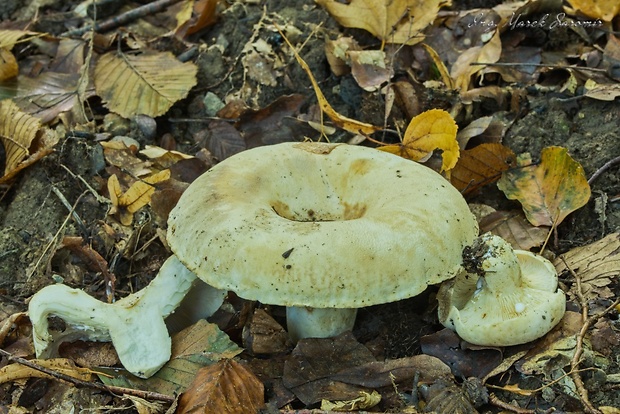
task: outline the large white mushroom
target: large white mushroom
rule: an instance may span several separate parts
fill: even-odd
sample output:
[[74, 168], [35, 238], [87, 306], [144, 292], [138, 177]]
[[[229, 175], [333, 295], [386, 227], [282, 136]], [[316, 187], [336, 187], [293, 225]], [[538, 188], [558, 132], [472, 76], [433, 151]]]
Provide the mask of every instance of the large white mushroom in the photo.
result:
[[561, 319], [565, 312], [565, 294], [558, 287], [557, 274], [553, 265], [546, 259], [527, 251], [515, 250], [504, 239], [488, 233], [478, 238], [475, 243], [464, 251], [465, 270], [455, 278], [442, 284], [437, 296], [439, 304], [439, 319], [442, 324], [456, 331], [461, 338], [473, 344], [493, 346], [507, 346], [526, 343], [541, 337], [551, 330]]
[[370, 148], [340, 144], [308, 143], [284, 143], [243, 152], [217, 165], [196, 180], [183, 195], [170, 215], [168, 239], [180, 261], [209, 284], [219, 289], [233, 291], [244, 298], [287, 307], [288, 329], [293, 339], [308, 337], [328, 337], [352, 329], [358, 308], [416, 296], [430, 285], [452, 278], [460, 269], [463, 248], [472, 243], [478, 232], [477, 224], [462, 196], [442, 176], [422, 165]]

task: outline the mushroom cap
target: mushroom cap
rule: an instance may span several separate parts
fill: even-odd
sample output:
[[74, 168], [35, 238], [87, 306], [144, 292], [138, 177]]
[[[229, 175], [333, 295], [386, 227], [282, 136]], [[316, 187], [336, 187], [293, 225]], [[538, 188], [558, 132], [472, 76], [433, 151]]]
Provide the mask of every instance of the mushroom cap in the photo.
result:
[[480, 259], [480, 269], [484, 275], [462, 272], [454, 279], [446, 282], [442, 285], [437, 296], [439, 304], [438, 314], [440, 322], [445, 326], [455, 330], [461, 338], [473, 344], [491, 346], [509, 346], [530, 342], [543, 336], [559, 322], [565, 313], [565, 294], [558, 286], [557, 274], [552, 264], [544, 258], [527, 251], [513, 250], [508, 243], [499, 237], [487, 233], [480, 238], [488, 249]]
[[169, 215], [168, 242], [180, 261], [207, 283], [217, 288], [233, 291], [243, 298], [270, 304], [322, 308], [355, 308], [395, 301], [417, 295], [430, 284], [436, 284], [455, 276], [461, 267], [463, 248], [472, 243], [478, 232], [477, 223], [460, 193], [440, 175], [424, 166], [397, 156], [370, 148], [341, 144], [288, 142], [244, 151], [219, 163], [193, 182]]

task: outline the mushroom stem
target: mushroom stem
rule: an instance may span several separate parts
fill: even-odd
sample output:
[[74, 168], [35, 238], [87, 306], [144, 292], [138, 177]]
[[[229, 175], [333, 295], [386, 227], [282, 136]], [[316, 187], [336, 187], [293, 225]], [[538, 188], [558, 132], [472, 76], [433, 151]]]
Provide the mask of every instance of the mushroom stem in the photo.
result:
[[295, 341], [305, 338], [325, 338], [335, 336], [347, 331], [352, 330], [355, 323], [357, 309], [353, 308], [323, 308], [301, 307], [287, 307], [286, 311], [289, 336]]
[[[197, 279], [175, 256], [171, 256], [163, 265], [155, 278], [146, 288], [110, 304], [104, 303], [78, 289], [73, 289], [61, 284], [45, 287], [33, 296], [29, 304], [29, 315], [32, 322], [34, 344], [37, 357], [49, 357], [56, 353], [60, 342], [82, 339], [100, 341], [112, 341], [123, 366], [134, 375], [145, 378], [151, 376], [168, 361], [171, 355], [171, 340], [164, 319], [175, 310]], [[67, 327], [63, 332], [50, 333], [47, 317], [53, 315], [65, 320]], [[215, 309], [221, 305], [224, 295], [220, 294], [219, 304]]]

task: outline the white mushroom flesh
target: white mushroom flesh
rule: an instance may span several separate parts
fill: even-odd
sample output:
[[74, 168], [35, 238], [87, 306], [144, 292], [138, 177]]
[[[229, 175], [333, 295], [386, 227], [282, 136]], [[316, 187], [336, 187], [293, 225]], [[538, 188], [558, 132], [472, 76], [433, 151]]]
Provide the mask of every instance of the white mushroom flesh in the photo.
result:
[[483, 244], [487, 249], [480, 259], [480, 269], [485, 273], [481, 275], [463, 272], [454, 279], [443, 284], [438, 294], [440, 322], [457, 332], [461, 338], [473, 344], [493, 346], [509, 346], [528, 342], [543, 336], [560, 321], [565, 311], [565, 295], [558, 287], [557, 274], [552, 264], [545, 259], [532, 253], [518, 250], [513, 251], [510, 245], [499, 237], [485, 233], [481, 238]]
[[[147, 287], [112, 304], [102, 302], [78, 289], [73, 289], [61, 284], [51, 285], [42, 289], [33, 296], [29, 304], [29, 315], [32, 322], [34, 343], [37, 357], [47, 358], [55, 355], [60, 342], [79, 340], [104, 341], [112, 341], [122, 364], [129, 371], [138, 377], [149, 377], [169, 360], [171, 353], [171, 341], [164, 319], [174, 311], [197, 279], [195, 275], [179, 262], [175, 256], [171, 256], [164, 264], [156, 277]], [[62, 332], [49, 332], [48, 316], [57, 316], [65, 322], [67, 328]], [[209, 296], [221, 305], [225, 292], [213, 293]]]

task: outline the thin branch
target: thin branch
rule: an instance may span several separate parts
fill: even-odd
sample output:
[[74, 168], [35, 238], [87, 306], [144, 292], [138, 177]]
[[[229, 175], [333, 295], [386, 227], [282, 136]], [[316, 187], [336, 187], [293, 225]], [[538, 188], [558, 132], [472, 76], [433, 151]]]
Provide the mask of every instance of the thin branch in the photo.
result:
[[115, 386], [108, 386], [103, 384], [92, 382], [86, 382], [65, 374], [56, 371], [39, 365], [33, 362], [20, 357], [17, 357], [0, 348], [0, 355], [5, 356], [8, 360], [28, 367], [48, 375], [58, 380], [70, 383], [78, 387], [82, 387], [91, 388], [114, 394], [134, 396], [148, 400], [156, 400], [171, 403], [175, 401], [175, 397], [154, 392], [133, 389]]
[[592, 182], [596, 180], [600, 175], [613, 166], [620, 163], [620, 156], [614, 158], [606, 163], [596, 171], [595, 172], [588, 180], [588, 184], [592, 185]]

